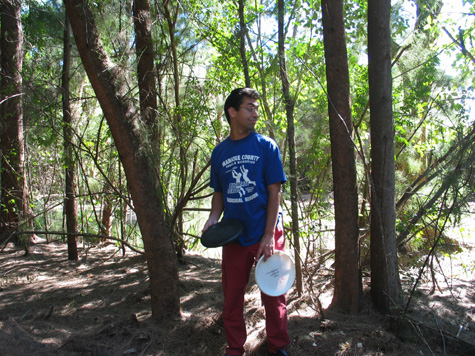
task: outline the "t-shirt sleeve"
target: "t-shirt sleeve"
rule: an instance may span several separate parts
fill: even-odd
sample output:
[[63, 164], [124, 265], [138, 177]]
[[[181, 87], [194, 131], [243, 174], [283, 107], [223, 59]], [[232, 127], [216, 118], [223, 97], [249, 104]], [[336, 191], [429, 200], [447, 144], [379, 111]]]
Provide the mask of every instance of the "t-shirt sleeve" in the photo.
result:
[[267, 152], [265, 174], [265, 182], [266, 186], [279, 182], [284, 183], [288, 180], [287, 179], [283, 167], [280, 151], [276, 143], [272, 140], [269, 140], [269, 146]]

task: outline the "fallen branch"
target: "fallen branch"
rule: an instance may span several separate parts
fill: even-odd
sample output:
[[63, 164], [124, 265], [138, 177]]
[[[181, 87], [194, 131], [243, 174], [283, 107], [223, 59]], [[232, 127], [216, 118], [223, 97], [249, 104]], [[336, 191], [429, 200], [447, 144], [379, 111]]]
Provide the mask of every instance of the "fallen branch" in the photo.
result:
[[52, 349], [49, 349], [50, 346], [42, 342], [33, 335], [28, 332], [12, 317], [8, 317], [8, 318], [4, 323], [3, 329], [9, 334], [10, 334], [12, 339], [20, 342], [24, 345], [29, 345], [34, 348], [37, 348], [39, 344], [44, 349], [48, 350], [52, 352]]
[[421, 324], [422, 326], [426, 326], [422, 324], [416, 323], [409, 319], [407, 319], [410, 324], [414, 330], [416, 334], [423, 343], [428, 349], [432, 356], [434, 356], [434, 354], [428, 342], [424, 336], [420, 328]]
[[418, 321], [411, 317], [406, 315], [405, 319], [414, 327], [417, 326], [418, 329], [424, 331], [430, 335], [434, 339], [438, 339], [442, 337], [442, 343], [444, 347], [453, 349], [450, 351], [455, 352], [456, 350], [456, 354], [462, 356], [466, 355], [469, 356], [475, 355], [475, 345], [468, 342], [439, 328], [437, 329], [433, 327]]
[[95, 234], [87, 233], [74, 233], [54, 231], [16, 231], [15, 233], [20, 235], [24, 234], [45, 235], [58, 235], [65, 236], [70, 235], [75, 236], [79, 236], [95, 238], [106, 239], [120, 242], [121, 243], [126, 246], [133, 251], [143, 255], [145, 252], [136, 248], [126, 241], [122, 239], [106, 235]]

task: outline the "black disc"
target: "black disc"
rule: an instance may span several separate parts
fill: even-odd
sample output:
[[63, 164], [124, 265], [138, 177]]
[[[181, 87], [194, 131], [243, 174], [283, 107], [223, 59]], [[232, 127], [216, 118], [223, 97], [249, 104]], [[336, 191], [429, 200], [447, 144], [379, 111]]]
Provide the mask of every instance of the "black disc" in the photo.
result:
[[202, 245], [209, 248], [222, 246], [238, 238], [242, 234], [244, 227], [241, 221], [233, 219], [227, 219], [221, 221], [207, 229], [202, 235], [201, 240]]

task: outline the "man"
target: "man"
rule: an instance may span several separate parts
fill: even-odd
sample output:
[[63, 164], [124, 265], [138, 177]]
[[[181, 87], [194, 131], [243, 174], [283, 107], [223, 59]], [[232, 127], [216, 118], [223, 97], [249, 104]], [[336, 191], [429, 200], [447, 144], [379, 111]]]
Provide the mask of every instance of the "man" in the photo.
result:
[[[244, 355], [244, 346], [247, 336], [243, 313], [244, 297], [253, 264], [262, 256], [267, 259], [277, 250], [284, 250], [284, 241], [282, 219], [279, 212], [281, 186], [286, 180], [279, 149], [274, 141], [254, 131], [258, 118], [258, 106], [259, 92], [248, 88], [239, 88], [232, 91], [226, 100], [224, 110], [230, 129], [229, 137], [215, 147], [211, 157], [211, 174], [210, 185], [214, 190], [210, 215], [202, 231], [217, 223], [223, 212], [223, 219], [238, 219], [244, 224], [244, 232], [236, 241], [223, 246], [222, 261], [222, 282], [224, 298], [223, 317], [227, 341], [226, 355]], [[285, 296], [271, 297], [261, 293], [261, 297], [266, 313], [266, 328], [269, 356], [287, 356], [285, 348], [290, 342], [287, 327], [286, 302]]]

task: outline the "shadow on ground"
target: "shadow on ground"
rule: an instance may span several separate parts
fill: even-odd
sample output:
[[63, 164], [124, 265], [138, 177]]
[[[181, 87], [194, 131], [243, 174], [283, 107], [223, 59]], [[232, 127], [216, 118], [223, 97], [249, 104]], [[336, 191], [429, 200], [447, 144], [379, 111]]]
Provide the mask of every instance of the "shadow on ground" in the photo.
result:
[[[81, 251], [81, 261], [75, 262], [67, 261], [66, 245], [44, 242], [33, 245], [30, 256], [24, 257], [23, 252], [8, 245], [0, 254], [0, 355], [18, 356], [75, 355], [102, 356], [115, 355], [196, 356], [223, 356], [226, 343], [220, 314], [222, 303], [219, 260], [188, 253], [180, 267], [180, 283], [182, 318], [157, 323], [151, 319], [146, 264], [143, 256], [128, 251], [125, 257], [114, 245], [98, 246]], [[321, 355], [473, 355], [474, 325], [472, 319], [475, 309], [473, 278], [451, 288], [451, 293], [459, 293], [458, 298], [443, 291], [430, 296], [422, 287], [413, 305], [412, 321], [402, 325], [373, 312], [364, 303], [360, 315], [352, 317], [327, 310], [323, 321], [309, 295], [298, 298], [293, 290], [289, 295], [289, 329], [292, 340], [289, 349], [294, 356]], [[246, 318], [248, 329], [247, 356], [266, 355], [263, 309], [258, 289], [252, 281], [246, 296]], [[465, 327], [453, 341], [449, 338], [458, 334], [461, 323]], [[425, 330], [424, 322], [431, 327]]]

